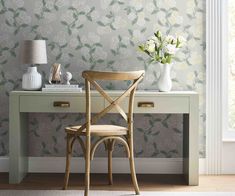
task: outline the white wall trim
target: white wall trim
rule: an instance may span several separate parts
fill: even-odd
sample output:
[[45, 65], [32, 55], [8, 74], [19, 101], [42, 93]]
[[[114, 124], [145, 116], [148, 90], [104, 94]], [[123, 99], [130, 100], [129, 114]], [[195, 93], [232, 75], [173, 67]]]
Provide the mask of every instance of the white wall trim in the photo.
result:
[[206, 169], [206, 159], [204, 158], [200, 158], [199, 161], [199, 174], [207, 174]]
[[8, 172], [9, 170], [9, 158], [7, 157], [0, 157], [0, 172]]
[[235, 166], [234, 155], [235, 143], [233, 142], [225, 142], [223, 143], [222, 164], [222, 173], [225, 174], [235, 174]]
[[[182, 169], [183, 162], [182, 158], [135, 158], [136, 169], [137, 173], [144, 174], [182, 174]], [[36, 173], [64, 173], [65, 167], [65, 157], [29, 157], [29, 172]], [[129, 173], [129, 166], [127, 158], [113, 158], [113, 173]], [[95, 158], [91, 163], [91, 171], [94, 173], [107, 173], [107, 158]], [[84, 162], [83, 158], [74, 157], [71, 161], [71, 173], [84, 173]], [[0, 172], [9, 172], [8, 161], [8, 157], [0, 157]], [[199, 164], [199, 170], [200, 174], [205, 174], [205, 159], [200, 159]]]
[[[183, 169], [182, 164], [182, 159], [176, 158], [172, 158], [168, 159], [164, 158], [135, 158], [136, 172], [139, 173], [174, 173], [172, 174], [182, 173]], [[29, 171], [34, 172], [38, 171], [39, 172], [64, 172], [65, 166], [65, 158], [61, 157], [55, 158], [48, 158], [48, 157], [44, 160], [40, 157], [31, 157], [29, 160]], [[113, 158], [113, 173], [130, 173], [129, 167], [129, 163], [127, 158]], [[91, 172], [96, 173], [107, 173], [107, 158], [95, 158], [91, 163]], [[82, 173], [85, 171], [84, 158], [72, 158], [71, 165], [71, 172], [78, 173]], [[53, 167], [48, 167], [49, 164]], [[48, 164], [44, 164], [47, 162]]]
[[223, 66], [225, 58], [224, 43], [223, 39], [228, 36], [224, 36], [224, 25], [223, 21], [224, 19], [223, 15], [226, 1], [216, 0], [207, 0], [206, 21], [207, 19], [206, 32], [207, 53], [206, 72], [206, 94], [207, 92], [206, 101], [206, 166], [206, 170], [207, 174], [221, 174], [222, 168], [222, 137], [224, 122], [224, 105], [226, 98], [223, 93], [224, 87], [223, 81], [227, 81], [224, 77], [225, 71]]

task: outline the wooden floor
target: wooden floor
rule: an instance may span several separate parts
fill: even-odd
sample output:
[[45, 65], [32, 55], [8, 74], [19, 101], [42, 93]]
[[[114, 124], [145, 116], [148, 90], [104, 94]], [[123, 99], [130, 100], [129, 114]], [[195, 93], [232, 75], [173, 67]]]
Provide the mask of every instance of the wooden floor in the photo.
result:
[[[199, 186], [187, 186], [184, 181], [183, 177], [180, 175], [151, 175], [138, 175], [140, 190], [145, 191], [193, 191], [197, 192], [208, 191], [216, 191], [235, 192], [235, 175], [211, 176], [200, 176]], [[41, 190], [61, 190], [63, 183], [64, 174], [28, 174], [21, 184], [16, 185], [12, 185], [8, 184], [8, 173], [0, 173], [0, 189], [24, 189], [28, 190], [32, 189]], [[107, 175], [103, 174], [93, 174], [91, 177], [91, 189], [96, 190], [133, 190], [130, 175], [122, 174], [114, 175], [114, 185], [111, 186], [107, 184], [108, 180]], [[80, 174], [71, 174], [69, 185], [69, 189], [74, 190], [83, 189], [84, 183], [83, 184], [84, 175]]]

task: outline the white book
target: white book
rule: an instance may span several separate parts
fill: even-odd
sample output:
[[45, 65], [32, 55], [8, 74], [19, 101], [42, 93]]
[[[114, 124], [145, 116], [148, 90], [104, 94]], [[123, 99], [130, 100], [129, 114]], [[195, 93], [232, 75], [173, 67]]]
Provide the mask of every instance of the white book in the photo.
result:
[[47, 84], [46, 83], [45, 88], [51, 89], [54, 88], [52, 89], [57, 88], [59, 88], [66, 89], [64, 88], [68, 89], [66, 88], [70, 89], [73, 88], [71, 89], [78, 88], [79, 88], [79, 85], [73, 85], [59, 84]]
[[42, 91], [45, 92], [82, 92], [82, 88], [70, 88], [72, 89], [68, 88], [42, 88]]

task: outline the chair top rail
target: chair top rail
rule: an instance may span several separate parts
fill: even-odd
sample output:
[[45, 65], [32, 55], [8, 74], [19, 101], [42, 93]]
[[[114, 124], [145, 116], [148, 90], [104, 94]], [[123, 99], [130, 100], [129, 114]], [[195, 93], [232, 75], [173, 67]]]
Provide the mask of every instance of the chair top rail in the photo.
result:
[[138, 79], [141, 75], [144, 75], [145, 71], [143, 70], [139, 70], [139, 71], [121, 72], [110, 72], [92, 71], [84, 71], [82, 75], [85, 79], [88, 76], [94, 80], [134, 80]]

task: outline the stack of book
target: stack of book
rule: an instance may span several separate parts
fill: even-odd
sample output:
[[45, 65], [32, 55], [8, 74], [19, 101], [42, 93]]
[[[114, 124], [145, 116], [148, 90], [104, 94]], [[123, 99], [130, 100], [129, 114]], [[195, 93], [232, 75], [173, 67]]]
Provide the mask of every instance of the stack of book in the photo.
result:
[[46, 84], [44, 88], [42, 88], [42, 91], [45, 92], [82, 92], [82, 88], [80, 87], [78, 86], [80, 85], [74, 85], [58, 84]]

